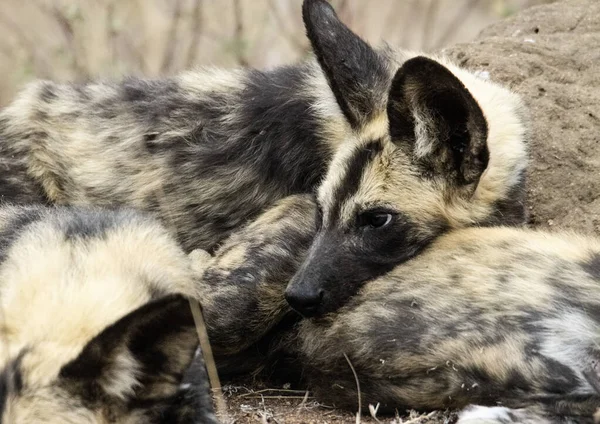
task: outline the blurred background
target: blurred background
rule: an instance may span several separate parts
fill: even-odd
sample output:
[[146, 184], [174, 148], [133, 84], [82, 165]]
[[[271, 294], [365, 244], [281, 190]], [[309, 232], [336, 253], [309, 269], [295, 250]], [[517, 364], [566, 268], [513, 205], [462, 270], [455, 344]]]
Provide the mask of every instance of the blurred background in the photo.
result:
[[[1, 0], [0, 23], [0, 106], [7, 104], [22, 85], [35, 78], [78, 81], [99, 77], [116, 77], [126, 74], [143, 75], [151, 77], [171, 74], [184, 69], [202, 65], [229, 66], [251, 66], [263, 69], [297, 60], [309, 52], [301, 20], [301, 0]], [[552, 0], [331, 0], [341, 18], [355, 31], [374, 44], [383, 40], [401, 47], [428, 51], [473, 39], [483, 27], [530, 6], [548, 2]]]

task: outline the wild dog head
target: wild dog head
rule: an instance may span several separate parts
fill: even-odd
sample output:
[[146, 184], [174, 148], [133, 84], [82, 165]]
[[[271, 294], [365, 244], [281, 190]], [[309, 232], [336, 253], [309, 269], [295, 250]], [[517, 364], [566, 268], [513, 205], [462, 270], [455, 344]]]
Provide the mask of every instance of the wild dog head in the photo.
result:
[[304, 2], [305, 23], [317, 57], [339, 104], [354, 131], [346, 144], [338, 151], [318, 192], [320, 228], [304, 263], [287, 288], [286, 297], [294, 308], [308, 316], [334, 311], [354, 295], [364, 282], [384, 273], [415, 255], [446, 230], [472, 225], [521, 224], [525, 217], [524, 194], [524, 173], [527, 161], [522, 105], [520, 99], [505, 89], [438, 59], [416, 56], [405, 60], [391, 73], [392, 59], [372, 49], [340, 22], [327, 2], [322, 0], [308, 0]]
[[60, 364], [60, 359], [47, 354], [49, 346], [28, 345], [12, 358], [4, 358], [0, 379], [1, 423], [107, 423], [111, 422], [142, 423], [182, 423], [197, 422], [200, 412], [211, 418], [211, 411], [198, 411], [198, 394], [180, 387], [183, 374], [190, 365], [197, 347], [197, 342], [192, 317], [187, 300], [180, 295], [170, 295], [142, 306], [118, 320], [93, 337], [75, 358]]

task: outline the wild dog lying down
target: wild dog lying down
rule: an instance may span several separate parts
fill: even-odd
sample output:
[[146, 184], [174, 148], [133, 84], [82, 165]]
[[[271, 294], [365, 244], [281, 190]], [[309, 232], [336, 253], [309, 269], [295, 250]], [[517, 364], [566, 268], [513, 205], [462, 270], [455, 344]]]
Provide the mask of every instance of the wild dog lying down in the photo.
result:
[[[386, 122], [390, 125], [368, 135], [358, 133], [349, 138], [333, 159], [325, 179], [319, 189], [319, 213], [313, 210], [313, 200], [307, 195], [288, 198], [227, 239], [217, 251], [204, 276], [206, 307], [207, 317], [216, 351], [226, 355], [238, 353], [267, 334], [289, 311], [282, 298], [283, 288], [300, 267], [295, 279], [306, 283], [290, 285], [286, 294], [289, 303], [306, 316], [336, 307], [356, 292], [362, 283], [387, 271], [416, 255], [440, 235], [455, 228], [497, 223], [514, 224], [513, 218], [525, 207], [510, 192], [521, 185], [527, 158], [523, 136], [523, 124], [499, 105], [493, 109], [495, 119], [489, 120], [480, 105], [458, 76], [439, 62], [423, 57], [416, 57], [406, 61], [400, 68], [390, 88]], [[321, 228], [310, 249], [310, 257], [300, 266], [317, 227]], [[498, 94], [490, 91], [482, 103], [498, 101]], [[499, 197], [506, 198], [504, 203], [494, 203]]]
[[[276, 364], [278, 373], [302, 374], [306, 383], [320, 401], [350, 409], [357, 408], [356, 380], [343, 354], [347, 355], [358, 374], [364, 406], [380, 403], [380, 412], [414, 408], [424, 410], [465, 407], [460, 422], [560, 422], [565, 417], [587, 423], [600, 402], [600, 241], [579, 236], [504, 227], [457, 229], [436, 237], [421, 253], [368, 282], [351, 295], [344, 296], [343, 290], [354, 291], [351, 281], [339, 280], [337, 290], [343, 305], [294, 324], [288, 320], [290, 310], [282, 302], [286, 283], [297, 266], [296, 252], [306, 252], [306, 244], [316, 232], [315, 221], [317, 206], [308, 195], [288, 198], [229, 241], [203, 271], [205, 290], [213, 294], [206, 307], [208, 322], [224, 373], [260, 364]], [[263, 337], [260, 343], [239, 353], [233, 350]], [[229, 309], [233, 314], [224, 317], [207, 310]]]
[[[271, 71], [206, 69], [159, 80], [126, 79], [119, 82], [97, 81], [84, 84], [62, 84], [46, 81], [34, 82], [0, 113], [0, 197], [17, 202], [46, 201], [59, 204], [90, 205], [123, 205], [155, 213], [172, 228], [187, 251], [197, 248], [212, 250], [230, 233], [280, 199], [291, 194], [312, 192], [323, 176], [333, 154], [348, 138], [383, 136], [388, 130], [386, 110], [388, 87], [396, 70], [414, 54], [384, 48], [375, 50], [348, 29], [325, 0], [305, 0], [303, 7], [304, 22], [316, 59]], [[462, 221], [482, 225], [498, 222], [521, 224], [524, 220], [523, 172], [525, 167], [523, 111], [520, 100], [509, 91], [448, 64], [448, 69], [472, 93], [486, 125], [474, 135], [480, 143], [487, 142], [490, 163], [501, 163], [502, 173], [490, 177], [490, 184], [464, 199]], [[471, 187], [476, 181], [466, 180]]]
[[112, 212], [82, 209], [3, 206], [0, 210], [0, 297], [0, 422], [13, 424], [44, 423], [216, 423], [202, 363], [188, 370], [197, 349], [198, 343], [188, 302], [181, 294], [195, 296], [188, 259], [176, 243], [156, 221], [130, 211]]
[[581, 416], [590, 420], [600, 401], [600, 241], [571, 235], [558, 235], [500, 227], [457, 230], [440, 237], [420, 255], [365, 285], [339, 309], [314, 319], [303, 321], [299, 329], [300, 353], [307, 379], [319, 398], [348, 407], [356, 407], [356, 382], [342, 353], [346, 353], [357, 372], [364, 404], [381, 402], [383, 408], [407, 407], [420, 409], [463, 408], [470, 404], [507, 407], [489, 411], [479, 409], [465, 415], [465, 419], [488, 416], [494, 422], [524, 422], [526, 417], [538, 414], [549, 422], [560, 421], [560, 416]]

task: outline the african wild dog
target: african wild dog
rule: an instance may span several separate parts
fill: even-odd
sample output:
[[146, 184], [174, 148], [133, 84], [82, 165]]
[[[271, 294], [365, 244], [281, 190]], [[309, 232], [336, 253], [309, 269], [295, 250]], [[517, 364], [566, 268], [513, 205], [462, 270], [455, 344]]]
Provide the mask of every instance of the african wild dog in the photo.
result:
[[[390, 89], [389, 118], [379, 120], [390, 124], [377, 129], [373, 124], [369, 134], [358, 133], [350, 137], [334, 158], [319, 192], [321, 211], [309, 237], [306, 233], [306, 222], [315, 223], [312, 207], [302, 212], [297, 205], [285, 224], [290, 232], [301, 235], [302, 243], [293, 243], [294, 237], [279, 224], [272, 227], [272, 219], [286, 212], [277, 206], [263, 218], [231, 237], [217, 253], [212, 270], [204, 279], [210, 286], [205, 297], [220, 296], [213, 313], [207, 308], [210, 317], [228, 310], [231, 316], [215, 318], [209, 326], [218, 351], [230, 354], [256, 340], [274, 325], [272, 321], [286, 315], [281, 307], [265, 309], [261, 314], [248, 315], [262, 296], [280, 306], [283, 286], [294, 273], [294, 268], [306, 253], [306, 242], [320, 225], [319, 237], [312, 244], [310, 256], [286, 292], [289, 303], [306, 316], [336, 308], [355, 292], [362, 283], [387, 271], [416, 254], [439, 235], [454, 228], [502, 223], [515, 224], [515, 217], [524, 215], [522, 184], [527, 158], [525, 144], [524, 124], [513, 110], [521, 105], [509, 93], [435, 60], [423, 57], [415, 57], [406, 61], [400, 68]], [[478, 96], [473, 96], [462, 81], [469, 82]], [[386, 228], [375, 232], [376, 224]], [[245, 300], [236, 304], [237, 297]]]
[[[414, 408], [418, 409], [463, 408], [461, 423], [560, 422], [565, 417], [591, 422], [591, 415], [600, 404], [600, 241], [569, 234], [559, 235], [507, 227], [455, 229], [437, 237], [420, 254], [367, 283], [340, 308], [316, 317], [294, 322], [289, 308], [281, 303], [286, 284], [297, 265], [296, 252], [304, 252], [317, 229], [312, 225], [317, 217], [317, 205], [309, 195], [286, 199], [233, 239], [227, 241], [206, 269], [199, 270], [204, 279], [200, 291], [213, 292], [209, 309], [234, 311], [230, 316], [212, 315], [207, 324], [217, 336], [212, 339], [225, 373], [261, 365], [294, 375], [301, 375], [318, 400], [346, 408], [356, 408], [356, 380], [344, 356], [344, 352], [357, 372], [364, 405], [380, 403], [380, 412]], [[340, 288], [352, 286], [342, 279]], [[262, 337], [274, 328], [278, 333]], [[244, 346], [246, 351], [236, 351], [236, 346]], [[264, 338], [250, 349], [248, 345]]]
[[337, 406], [356, 407], [356, 385], [354, 376], [343, 354], [347, 355], [357, 373], [364, 405], [381, 403], [382, 409], [411, 408], [424, 410], [465, 407], [471, 404], [504, 408], [473, 408], [463, 413], [463, 422], [536, 422], [561, 422], [565, 416], [591, 423], [593, 414], [600, 402], [600, 241], [568, 234], [558, 235], [516, 228], [498, 227], [454, 230], [436, 239], [424, 252], [365, 285], [339, 309], [319, 317], [302, 321], [299, 331], [299, 355], [307, 381], [320, 400], [332, 402]]
[[188, 302], [182, 295], [196, 296], [189, 260], [173, 238], [155, 221], [131, 211], [106, 211], [86, 209], [3, 206], [0, 210], [0, 319], [0, 422], [13, 424], [44, 423], [203, 423], [216, 423], [200, 356], [191, 367], [198, 343], [193, 320]]
[[[312, 192], [323, 176], [330, 158], [348, 139], [382, 137], [388, 126], [386, 111], [388, 86], [397, 68], [414, 54], [383, 48], [376, 51], [348, 29], [325, 0], [306, 0], [303, 5], [304, 22], [317, 60], [268, 71], [206, 69], [158, 80], [125, 79], [120, 82], [92, 82], [84, 84], [59, 84], [47, 81], [36, 82], [23, 91], [12, 104], [0, 112], [0, 195], [7, 200], [21, 202], [42, 201], [59, 204], [107, 206], [124, 205], [156, 213], [167, 225], [172, 226], [187, 252], [198, 247], [212, 251], [222, 239], [276, 201], [290, 194]], [[487, 140], [491, 159], [489, 185], [481, 188], [471, 202], [463, 200], [461, 220], [484, 225], [496, 221], [522, 223], [524, 219], [523, 171], [525, 164], [522, 109], [519, 99], [504, 89], [448, 64], [448, 68], [469, 90], [484, 114], [486, 125], [477, 135], [480, 144]]]
[[368, 133], [356, 134], [334, 156], [323, 183], [318, 187], [319, 230], [306, 259], [286, 291], [286, 298], [294, 308], [306, 316], [325, 313], [337, 309], [360, 288], [364, 282], [390, 271], [395, 266], [415, 256], [437, 237], [449, 230], [477, 225], [512, 223], [514, 215], [510, 211], [522, 211], [524, 204], [514, 200], [514, 190], [520, 191], [527, 160], [524, 139], [524, 124], [514, 110], [519, 103], [511, 102], [510, 94], [438, 61], [419, 56], [405, 61], [396, 73], [389, 88], [385, 125]]

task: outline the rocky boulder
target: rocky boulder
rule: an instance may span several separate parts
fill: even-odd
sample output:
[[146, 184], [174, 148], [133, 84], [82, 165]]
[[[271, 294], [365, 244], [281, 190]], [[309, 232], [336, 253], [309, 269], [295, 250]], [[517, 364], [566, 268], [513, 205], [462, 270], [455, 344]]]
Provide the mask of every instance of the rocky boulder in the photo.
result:
[[600, 235], [600, 0], [567, 0], [543, 6], [534, 7], [485, 29], [474, 42], [449, 48], [443, 51], [461, 65], [473, 70], [489, 73], [490, 79], [508, 86], [521, 95], [529, 106], [531, 123], [531, 160], [528, 188], [528, 197], [532, 224], [542, 227], [553, 227], [573, 229], [584, 233]]

